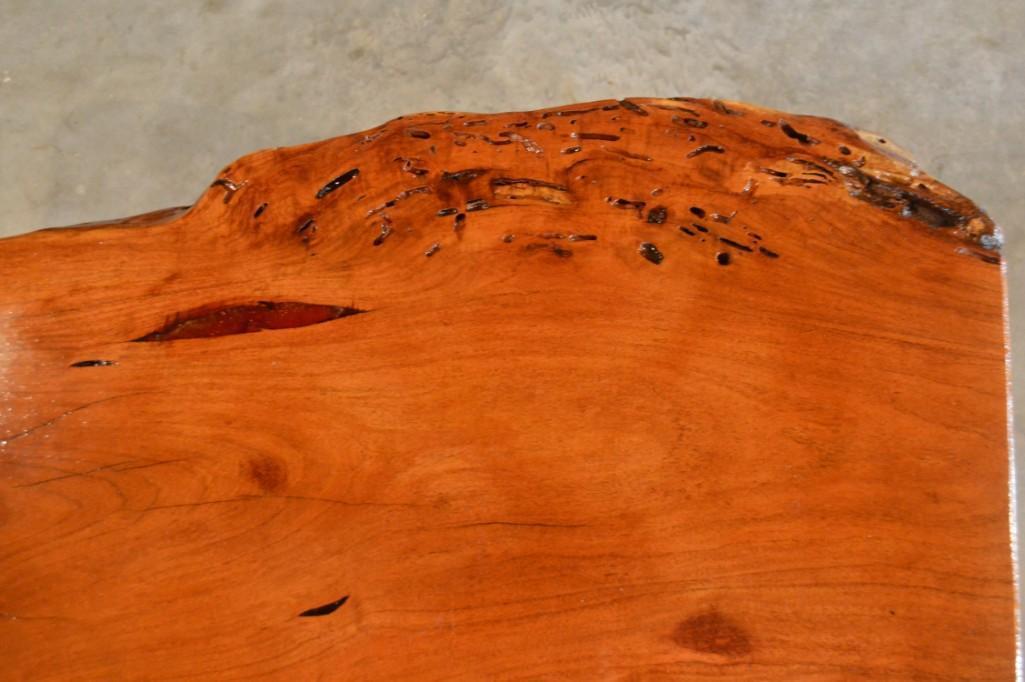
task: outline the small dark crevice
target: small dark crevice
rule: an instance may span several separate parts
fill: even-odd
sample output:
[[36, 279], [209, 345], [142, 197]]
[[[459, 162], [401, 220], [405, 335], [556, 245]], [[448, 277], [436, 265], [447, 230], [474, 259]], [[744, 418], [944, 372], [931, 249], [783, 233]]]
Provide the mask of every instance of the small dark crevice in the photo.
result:
[[750, 252], [752, 251], [751, 247], [740, 243], [728, 238], [719, 236], [719, 240], [722, 242], [730, 246], [745, 252]]
[[672, 105], [673, 106], [658, 104], [649, 104], [648, 106], [662, 110], [684, 112], [696, 117], [700, 116], [699, 112], [690, 108]]
[[381, 228], [379, 233], [372, 242], [373, 246], [380, 246], [384, 241], [391, 233], [392, 231], [391, 225], [388, 223], [382, 223]]
[[620, 208], [637, 210], [639, 214], [644, 208], [647, 202], [641, 201], [637, 201], [614, 197], [608, 196], [610, 197], [606, 197], [606, 201], [615, 207]]
[[575, 110], [569, 110], [547, 111], [542, 114], [542, 118], [547, 118], [555, 116], [558, 117], [564, 117], [584, 114], [602, 110], [604, 107], [594, 107], [594, 108]]
[[664, 260], [664, 256], [654, 243], [646, 242], [642, 242], [639, 246], [638, 251], [645, 259], [654, 264], [658, 265]]
[[415, 163], [420, 162], [420, 159], [403, 157], [400, 156], [395, 158], [395, 161], [402, 161], [402, 171], [409, 173], [415, 176], [420, 176], [428, 174], [429, 169], [415, 166]]
[[260, 217], [264, 212], [268, 206], [267, 202], [260, 204], [255, 211], [253, 215], [254, 219]]
[[547, 188], [562, 192], [567, 192], [570, 190], [566, 186], [559, 184], [546, 181], [529, 178], [521, 178], [499, 177], [491, 180], [490, 184], [492, 188], [496, 187], [520, 185], [527, 185], [533, 187], [540, 187]]
[[316, 194], [316, 199], [321, 199], [328, 194], [351, 181], [354, 178], [358, 176], [360, 172], [358, 168], [353, 168], [333, 179], [322, 187]]
[[525, 244], [522, 251], [529, 252], [534, 252], [545, 251], [550, 252], [559, 258], [564, 259], [571, 257], [573, 254], [572, 250], [563, 247], [557, 244], [537, 242]]
[[112, 360], [102, 360], [99, 359], [95, 360], [86, 360], [75, 362], [69, 366], [75, 368], [80, 367], [95, 367], [99, 366], [103, 367], [116, 365], [118, 363]]
[[585, 140], [619, 141], [620, 135], [601, 133], [578, 132], [571, 133], [571, 138]]
[[647, 223], [654, 224], [663, 224], [667, 218], [668, 210], [665, 206], [656, 206], [649, 210], [647, 218]]
[[481, 168], [471, 168], [452, 172], [443, 172], [441, 177], [442, 181], [461, 183], [467, 183], [483, 174], [487, 172], [487, 169]]
[[732, 116], [742, 116], [745, 114], [740, 111], [731, 109], [725, 105], [726, 104], [719, 100], [713, 100], [712, 104], [712, 108], [719, 113]]
[[811, 145], [818, 144], [819, 140], [798, 131], [785, 121], [781, 119], [779, 122], [779, 127], [781, 131], [789, 137], [796, 140], [802, 144]]
[[[833, 177], [835, 175], [833, 171], [827, 167], [811, 161], [791, 155], [786, 160], [796, 164], [802, 165], [813, 170], [819, 174], [826, 174]], [[803, 171], [807, 173], [811, 171]]]
[[645, 109], [633, 102], [624, 98], [623, 100], [619, 100], [618, 104], [623, 108], [637, 115], [644, 116], [648, 116], [649, 114]]
[[695, 128], [703, 128], [707, 127], [708, 123], [694, 118], [689, 117], [685, 118], [674, 115], [671, 120], [677, 124]]
[[366, 214], [368, 217], [372, 216], [389, 208], [394, 207], [397, 203], [397, 199], [391, 199], [378, 206], [372, 208], [368, 210]]
[[725, 153], [725, 148], [719, 145], [711, 144], [704, 144], [689, 152], [686, 156], [688, 158], [692, 158], [705, 153], [716, 153], [721, 154]]
[[296, 234], [299, 235], [304, 243], [308, 244], [313, 235], [317, 233], [317, 225], [315, 221], [311, 216], [302, 221], [295, 231]]
[[328, 615], [334, 612], [346, 603], [349, 598], [349, 595], [345, 595], [338, 600], [306, 610], [297, 615], [300, 617], [316, 617]]

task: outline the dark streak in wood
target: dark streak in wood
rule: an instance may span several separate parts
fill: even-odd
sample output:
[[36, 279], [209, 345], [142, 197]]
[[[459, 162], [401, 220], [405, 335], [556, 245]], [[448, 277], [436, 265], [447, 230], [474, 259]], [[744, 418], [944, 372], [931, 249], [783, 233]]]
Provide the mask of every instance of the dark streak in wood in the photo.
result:
[[583, 140], [593, 140], [616, 141], [620, 139], [620, 135], [600, 133], [578, 132], [573, 132], [570, 137]]
[[721, 242], [726, 244], [732, 247], [746, 252], [750, 252], [752, 251], [751, 247], [740, 243], [728, 238], [720, 236], [719, 239]]

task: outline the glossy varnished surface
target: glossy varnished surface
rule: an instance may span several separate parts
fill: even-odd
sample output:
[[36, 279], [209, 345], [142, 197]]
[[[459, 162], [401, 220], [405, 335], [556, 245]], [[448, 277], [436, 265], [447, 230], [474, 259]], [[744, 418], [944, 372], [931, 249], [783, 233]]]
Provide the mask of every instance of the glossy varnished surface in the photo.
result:
[[0, 441], [0, 612], [3, 665], [15, 679], [696, 679], [1009, 679], [1013, 676], [1014, 600], [1009, 543], [1002, 281], [992, 224], [972, 203], [910, 166], [893, 144], [825, 120], [728, 103], [682, 99], [609, 101], [497, 116], [439, 113], [400, 118], [371, 131], [299, 147], [258, 152], [227, 166], [187, 214], [176, 209], [107, 226], [45, 231], [0, 242]]

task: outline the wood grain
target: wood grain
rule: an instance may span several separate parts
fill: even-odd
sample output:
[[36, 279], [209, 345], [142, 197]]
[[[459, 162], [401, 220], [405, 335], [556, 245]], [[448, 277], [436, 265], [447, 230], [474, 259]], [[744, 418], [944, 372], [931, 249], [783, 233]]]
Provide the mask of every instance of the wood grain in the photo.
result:
[[714, 101], [678, 98], [607, 101], [499, 115], [432, 113], [403, 117], [364, 133], [249, 155], [225, 167], [192, 208], [0, 240], [0, 661], [5, 679], [679, 680], [1013, 680], [1016, 629], [1010, 541], [1003, 279], [994, 225], [970, 201], [916, 169], [892, 143], [833, 121]]

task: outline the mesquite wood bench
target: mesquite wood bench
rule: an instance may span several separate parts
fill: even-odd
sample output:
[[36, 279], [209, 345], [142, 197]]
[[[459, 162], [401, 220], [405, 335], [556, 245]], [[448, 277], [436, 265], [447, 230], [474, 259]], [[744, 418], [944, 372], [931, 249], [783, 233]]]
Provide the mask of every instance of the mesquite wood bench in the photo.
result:
[[226, 166], [192, 207], [0, 240], [0, 658], [6, 679], [459, 679], [1006, 680], [1014, 677], [1015, 618], [1011, 547], [1003, 281], [995, 226], [972, 202], [917, 169], [894, 143], [829, 120], [710, 100], [637, 98], [497, 115], [433, 113], [402, 117], [364, 133], [254, 153]]

